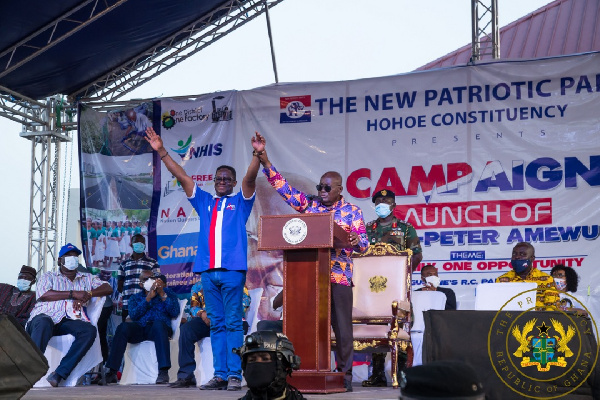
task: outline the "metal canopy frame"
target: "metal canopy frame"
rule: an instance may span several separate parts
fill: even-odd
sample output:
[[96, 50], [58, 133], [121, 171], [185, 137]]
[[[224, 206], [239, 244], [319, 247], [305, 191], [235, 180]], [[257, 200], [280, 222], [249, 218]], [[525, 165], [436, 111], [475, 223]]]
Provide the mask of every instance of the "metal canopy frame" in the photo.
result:
[[481, 60], [483, 55], [491, 55], [493, 59], [500, 59], [500, 40], [498, 20], [498, 5], [497, 0], [471, 0], [472, 34], [472, 47], [471, 62], [475, 62]]
[[[134, 57], [130, 60], [93, 82], [87, 87], [70, 95], [71, 101], [79, 100], [88, 102], [99, 101], [111, 101], [119, 98], [188, 58], [263, 13], [284, 0], [230, 0], [229, 2], [217, 8], [191, 24], [159, 43]], [[186, 34], [186, 39], [176, 42], [182, 34]]]
[[[54, 261], [57, 257], [60, 231], [65, 228], [59, 225], [60, 204], [61, 146], [72, 141], [72, 132], [78, 126], [75, 122], [77, 103], [81, 101], [105, 103], [112, 102], [183, 61], [263, 13], [267, 13], [267, 21], [271, 38], [268, 10], [284, 0], [229, 0], [224, 4], [124, 63], [88, 85], [72, 93], [59, 94], [40, 100], [32, 99], [6, 87], [0, 86], [0, 116], [21, 123], [22, 129], [20, 136], [32, 141], [31, 161], [29, 245], [27, 262], [41, 273], [56, 267]], [[0, 77], [18, 69], [22, 65], [33, 60], [52, 47], [126, 2], [128, 0], [83, 0], [81, 3], [0, 53]], [[76, 21], [68, 17], [80, 10], [90, 11], [88, 20]], [[71, 28], [58, 37], [54, 35], [60, 23]], [[13, 57], [20, 49], [29, 53], [26, 57], [17, 61]], [[43, 47], [35, 46], [33, 42], [41, 38], [47, 43]], [[272, 41], [270, 41], [275, 76], [277, 76]]]

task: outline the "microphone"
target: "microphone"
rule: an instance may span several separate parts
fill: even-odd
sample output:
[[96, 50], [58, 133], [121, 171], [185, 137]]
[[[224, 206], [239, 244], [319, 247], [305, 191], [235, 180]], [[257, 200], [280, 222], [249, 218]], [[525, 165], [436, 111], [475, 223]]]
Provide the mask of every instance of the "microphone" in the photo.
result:
[[305, 195], [306, 199], [310, 202], [314, 201], [317, 202], [322, 202], [322, 198], [318, 195], [316, 195], [305, 193]]

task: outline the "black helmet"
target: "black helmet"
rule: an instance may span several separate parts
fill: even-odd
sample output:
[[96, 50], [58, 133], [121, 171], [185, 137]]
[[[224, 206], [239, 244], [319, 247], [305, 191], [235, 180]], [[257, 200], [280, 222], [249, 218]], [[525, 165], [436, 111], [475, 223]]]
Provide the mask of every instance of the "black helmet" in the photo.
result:
[[300, 357], [295, 355], [293, 345], [289, 339], [284, 334], [272, 331], [256, 331], [246, 337], [243, 346], [232, 351], [242, 357], [242, 367], [245, 368], [246, 364], [247, 355], [256, 352], [277, 352], [277, 358], [285, 362], [290, 369], [298, 370], [300, 366]]

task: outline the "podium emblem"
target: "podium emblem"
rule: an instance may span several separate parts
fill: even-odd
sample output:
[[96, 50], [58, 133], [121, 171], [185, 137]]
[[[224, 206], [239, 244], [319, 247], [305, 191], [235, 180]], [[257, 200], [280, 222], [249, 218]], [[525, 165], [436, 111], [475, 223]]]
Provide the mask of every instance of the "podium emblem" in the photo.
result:
[[293, 218], [286, 222], [282, 230], [282, 235], [285, 241], [290, 244], [294, 245], [302, 242], [306, 238], [307, 234], [307, 227], [306, 223], [302, 220], [298, 218]]

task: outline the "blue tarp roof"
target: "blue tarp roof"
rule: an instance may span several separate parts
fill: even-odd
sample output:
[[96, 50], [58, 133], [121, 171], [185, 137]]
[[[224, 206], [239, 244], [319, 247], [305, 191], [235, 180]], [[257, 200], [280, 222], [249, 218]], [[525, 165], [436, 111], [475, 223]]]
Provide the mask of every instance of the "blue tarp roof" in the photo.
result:
[[54, 94], [72, 94], [89, 86], [92, 82], [137, 56], [228, 1], [224, 0], [131, 0], [123, 2], [116, 0], [91, 1], [87, 0], [64, 0], [58, 1], [38, 0], [0, 1], [0, 13], [2, 20], [0, 24], [0, 75], [9, 67], [30, 56], [47, 44], [54, 25], [48, 27], [43, 35], [38, 36], [25, 46], [21, 46], [14, 52], [1, 55], [27, 37], [76, 7], [82, 7], [56, 26], [54, 37], [58, 37], [71, 30], [77, 25], [76, 21], [87, 21], [93, 10], [95, 15], [114, 6], [112, 10], [24, 64], [0, 78], [0, 85], [34, 99], [41, 99]]

